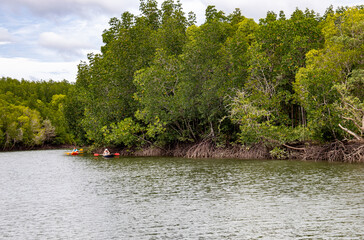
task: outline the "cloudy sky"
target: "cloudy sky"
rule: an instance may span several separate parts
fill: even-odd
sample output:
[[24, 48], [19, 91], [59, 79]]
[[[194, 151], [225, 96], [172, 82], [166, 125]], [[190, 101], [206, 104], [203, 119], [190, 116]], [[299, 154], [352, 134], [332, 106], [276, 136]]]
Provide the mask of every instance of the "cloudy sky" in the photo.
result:
[[[104, 29], [108, 28], [108, 22], [111, 17], [119, 17], [123, 12], [128, 11], [139, 16], [139, 0], [0, 0], [0, 76], [31, 80], [47, 80], [52, 79], [57, 81], [65, 79], [74, 83], [77, 73], [77, 64], [87, 59], [87, 53], [98, 53], [102, 44], [101, 35]], [[244, 16], [255, 19], [257, 22], [266, 15], [267, 11], [273, 11], [277, 13], [282, 9], [288, 17], [297, 8], [304, 9], [309, 8], [322, 15], [329, 6], [352, 6], [361, 4], [363, 0], [249, 0], [180, 0], [186, 14], [192, 10], [197, 16], [198, 25], [203, 24], [205, 10], [208, 5], [215, 5], [218, 10], [222, 10], [227, 15], [233, 12], [235, 8], [240, 8]], [[160, 5], [163, 0], [158, 0]]]

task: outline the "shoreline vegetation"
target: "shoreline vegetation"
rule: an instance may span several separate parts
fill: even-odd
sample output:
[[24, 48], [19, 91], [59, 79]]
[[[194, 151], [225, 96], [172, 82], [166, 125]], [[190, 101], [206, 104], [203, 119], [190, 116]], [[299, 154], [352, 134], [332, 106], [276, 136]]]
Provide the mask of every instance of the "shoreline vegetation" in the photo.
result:
[[[357, 163], [364, 163], [364, 143], [357, 141], [338, 141], [322, 144], [298, 143], [291, 146], [284, 144], [279, 153], [275, 152], [271, 147], [267, 147], [264, 143], [259, 143], [249, 147], [238, 145], [226, 147], [219, 147], [212, 141], [207, 140], [199, 143], [191, 144], [182, 143], [175, 146], [170, 146], [166, 148], [151, 146], [134, 149], [127, 148], [121, 149], [114, 147], [108, 148], [113, 152], [119, 152], [120, 156], [131, 157], [170, 157], [193, 158], [212, 158], [247, 159], [264, 160], [268, 159], [285, 160], [322, 161], [334, 162]], [[72, 149], [75, 145], [65, 144], [60, 145], [50, 145], [27, 147], [17, 147], [13, 149], [6, 149], [2, 151], [17, 151], [40, 150], [65, 149]], [[99, 148], [84, 146], [85, 153], [102, 153], [105, 148]]]
[[123, 12], [120, 18], [112, 18], [109, 22], [110, 27], [102, 32], [103, 45], [99, 54], [88, 53], [88, 61], [79, 63], [76, 82], [33, 81], [0, 78], [0, 150], [50, 148], [58, 146], [89, 146], [89, 152], [99, 151], [106, 146], [125, 155], [136, 156], [172, 156], [198, 158], [203, 157], [259, 159], [294, 159], [348, 162], [364, 162], [364, 5], [336, 8], [328, 7], [323, 16], [308, 9], [304, 10], [296, 9], [291, 16], [270, 11], [258, 22], [242, 15], [239, 9], [228, 15], [212, 6], [206, 7], [204, 23], [197, 27], [194, 12], [185, 14], [180, 1], [166, 0], [160, 6], [156, 0], [140, 0], [140, 15]]
[[183, 144], [165, 149], [153, 147], [149, 147], [135, 150], [125, 149], [120, 151], [120, 156], [138, 156], [153, 157], [164, 156], [188, 158], [219, 158], [242, 159], [251, 159], [262, 160], [269, 159], [322, 161], [335, 162], [358, 163], [364, 163], [364, 143], [356, 141], [345, 142], [339, 141], [323, 144], [308, 144], [300, 143], [293, 146], [284, 145], [282, 149], [278, 154], [264, 144], [259, 143], [249, 147], [238, 145], [227, 147], [218, 147], [211, 141], [204, 141], [196, 144]]

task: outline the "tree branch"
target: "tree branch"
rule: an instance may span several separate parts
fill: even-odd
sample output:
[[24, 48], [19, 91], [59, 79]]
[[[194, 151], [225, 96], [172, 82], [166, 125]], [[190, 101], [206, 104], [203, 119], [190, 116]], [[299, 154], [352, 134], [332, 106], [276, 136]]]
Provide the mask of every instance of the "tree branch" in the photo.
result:
[[362, 140], [363, 139], [356, 134], [350, 130], [344, 127], [340, 124], [338, 124], [339, 127], [346, 132], [353, 136], [358, 140]]
[[344, 117], [341, 118], [352, 121], [354, 125], [360, 129], [363, 127], [359, 126], [355, 120], [355, 119], [347, 117], [342, 116]]
[[285, 144], [281, 144], [284, 146], [291, 149], [303, 151], [306, 149], [304, 148], [299, 148], [293, 147]]

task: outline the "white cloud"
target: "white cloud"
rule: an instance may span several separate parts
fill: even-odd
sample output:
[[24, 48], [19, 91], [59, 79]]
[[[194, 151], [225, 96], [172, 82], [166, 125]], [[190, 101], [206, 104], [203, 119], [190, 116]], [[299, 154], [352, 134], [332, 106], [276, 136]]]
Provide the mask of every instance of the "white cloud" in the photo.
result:
[[36, 0], [38, 1], [30, 0], [2, 0], [2, 5], [15, 12], [26, 10], [36, 15], [45, 16], [49, 16], [53, 15], [58, 16], [62, 16], [71, 14], [84, 16], [93, 17], [95, 13], [113, 13], [118, 14], [127, 10], [132, 11], [138, 10], [139, 1], [122, 0], [57, 0]]
[[58, 52], [65, 55], [76, 56], [80, 57], [82, 54], [82, 49], [89, 49], [91, 46], [89, 42], [88, 42], [81, 38], [83, 37], [77, 38], [74, 36], [64, 35], [58, 34], [54, 32], [45, 32], [41, 34], [40, 33], [39, 42], [40, 46], [57, 51]]
[[0, 64], [1, 68], [0, 77], [9, 77], [17, 79], [36, 80], [49, 80], [60, 81], [65, 79], [69, 81], [74, 82], [77, 74], [77, 64], [80, 62], [41, 62], [33, 59], [21, 58], [0, 58]]
[[186, 14], [186, 18], [187, 16], [187, 14], [192, 11], [196, 16], [197, 24], [200, 25], [204, 22], [205, 16], [205, 10], [207, 6], [208, 5], [206, 5], [200, 1], [192, 0], [186, 0], [182, 1], [182, 6], [183, 10]]
[[13, 41], [13, 37], [12, 36], [9, 32], [8, 29], [1, 27], [0, 28], [0, 44], [5, 44], [9, 43]]

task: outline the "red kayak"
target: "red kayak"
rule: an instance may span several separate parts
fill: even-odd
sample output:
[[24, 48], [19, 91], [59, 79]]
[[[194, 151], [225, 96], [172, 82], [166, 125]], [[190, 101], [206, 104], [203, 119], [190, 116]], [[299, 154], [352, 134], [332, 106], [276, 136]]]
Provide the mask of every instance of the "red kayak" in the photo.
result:
[[67, 155], [78, 155], [84, 153], [82, 152], [76, 151], [78, 152], [66, 152]]
[[77, 151], [67, 152], [64, 154], [71, 155], [76, 155], [83, 154], [83, 149], [77, 149]]

